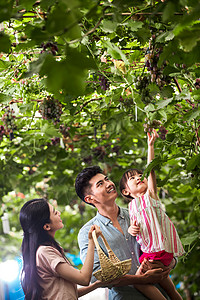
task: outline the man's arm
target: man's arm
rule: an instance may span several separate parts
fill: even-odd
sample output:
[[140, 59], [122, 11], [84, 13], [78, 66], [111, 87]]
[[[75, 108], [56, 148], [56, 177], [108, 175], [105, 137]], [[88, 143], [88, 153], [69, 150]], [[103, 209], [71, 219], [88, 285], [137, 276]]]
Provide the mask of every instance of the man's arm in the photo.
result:
[[169, 274], [169, 269], [165, 270], [167, 271], [162, 271], [164, 270], [160, 268], [158, 269], [154, 269], [150, 270], [143, 274], [130, 275], [126, 275], [121, 278], [119, 283], [114, 286], [122, 286], [138, 284], [142, 285], [145, 284], [153, 284], [158, 283], [165, 278], [167, 278]]

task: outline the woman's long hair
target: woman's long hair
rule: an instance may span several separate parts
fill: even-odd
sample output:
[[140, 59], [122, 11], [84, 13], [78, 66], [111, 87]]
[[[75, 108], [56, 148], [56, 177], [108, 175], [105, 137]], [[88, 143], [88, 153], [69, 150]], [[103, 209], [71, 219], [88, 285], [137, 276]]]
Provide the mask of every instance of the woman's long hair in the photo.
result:
[[39, 283], [40, 279], [37, 272], [36, 263], [36, 251], [40, 245], [49, 245], [53, 246], [57, 249], [63, 254], [62, 249], [52, 236], [43, 228], [46, 223], [50, 223], [50, 211], [49, 206], [47, 201], [43, 199], [34, 199], [29, 201], [24, 204], [20, 211], [20, 222], [24, 233], [24, 237], [22, 243], [22, 247], [23, 265], [21, 281], [23, 290], [24, 290], [26, 300], [37, 300], [41, 299], [42, 289]]

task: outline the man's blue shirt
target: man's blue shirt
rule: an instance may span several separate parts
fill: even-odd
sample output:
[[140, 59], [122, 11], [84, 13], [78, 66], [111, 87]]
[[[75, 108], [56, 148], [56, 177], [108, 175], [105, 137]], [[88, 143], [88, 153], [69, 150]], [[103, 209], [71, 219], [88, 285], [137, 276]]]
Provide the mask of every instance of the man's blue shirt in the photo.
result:
[[[139, 265], [140, 247], [135, 238], [128, 233], [128, 227], [130, 226], [130, 222], [128, 210], [124, 208], [119, 208], [118, 221], [124, 233], [123, 235], [117, 228], [115, 228], [112, 223], [111, 220], [101, 215], [97, 212], [96, 216], [84, 225], [80, 230], [78, 236], [78, 240], [80, 251], [80, 257], [83, 263], [84, 263], [87, 254], [88, 244], [88, 233], [91, 226], [95, 224], [99, 226], [103, 234], [111, 248], [115, 254], [121, 261], [131, 258], [132, 260], [132, 266], [130, 272], [127, 274], [133, 275], [135, 274]], [[131, 299], [139, 300], [143, 300], [148, 299], [138, 291], [132, 286], [114, 287], [109, 287], [109, 299], [116, 300], [133, 300]], [[93, 272], [101, 268], [98, 256], [96, 249], [95, 250], [94, 261], [94, 265]], [[98, 242], [106, 254], [107, 252], [105, 246], [101, 238], [98, 238]], [[93, 275], [92, 282], [93, 282], [97, 279]]]

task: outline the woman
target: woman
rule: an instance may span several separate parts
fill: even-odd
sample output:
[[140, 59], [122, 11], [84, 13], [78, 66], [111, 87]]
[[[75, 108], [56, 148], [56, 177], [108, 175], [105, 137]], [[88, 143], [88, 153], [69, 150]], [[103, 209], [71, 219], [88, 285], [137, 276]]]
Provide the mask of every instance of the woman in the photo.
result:
[[20, 221], [24, 234], [22, 245], [23, 267], [21, 280], [26, 300], [37, 300], [41, 299], [50, 300], [75, 299], [103, 285], [99, 281], [87, 287], [83, 287], [77, 290], [77, 284], [84, 286], [89, 284], [93, 268], [94, 254], [94, 243], [92, 237], [92, 231], [96, 229], [97, 237], [100, 233], [100, 228], [95, 225], [91, 226], [88, 236], [88, 247], [87, 258], [81, 270], [75, 269], [65, 257], [63, 249], [54, 238], [56, 231], [63, 228], [64, 226], [60, 217], [60, 212], [54, 209], [54, 207], [44, 199], [33, 199], [24, 204], [20, 211]]

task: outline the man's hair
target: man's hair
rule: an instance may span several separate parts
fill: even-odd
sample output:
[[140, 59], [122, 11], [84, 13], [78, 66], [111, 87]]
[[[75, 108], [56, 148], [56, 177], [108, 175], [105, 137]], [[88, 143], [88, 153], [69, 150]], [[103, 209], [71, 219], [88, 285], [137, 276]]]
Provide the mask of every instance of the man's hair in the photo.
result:
[[77, 194], [80, 198], [81, 200], [85, 202], [84, 197], [89, 193], [91, 185], [90, 185], [89, 181], [96, 175], [100, 173], [102, 174], [103, 173], [102, 169], [98, 166], [92, 166], [84, 169], [77, 175], [75, 183], [75, 189]]

